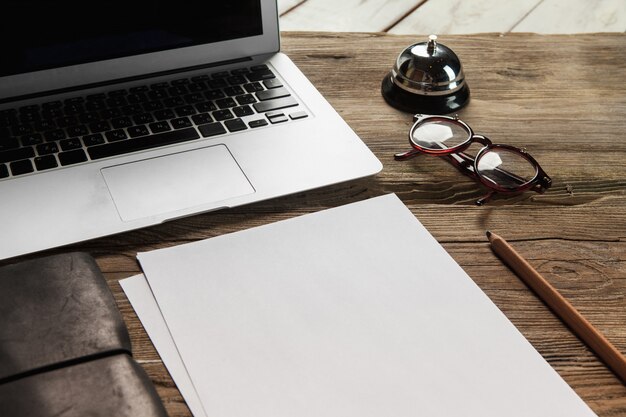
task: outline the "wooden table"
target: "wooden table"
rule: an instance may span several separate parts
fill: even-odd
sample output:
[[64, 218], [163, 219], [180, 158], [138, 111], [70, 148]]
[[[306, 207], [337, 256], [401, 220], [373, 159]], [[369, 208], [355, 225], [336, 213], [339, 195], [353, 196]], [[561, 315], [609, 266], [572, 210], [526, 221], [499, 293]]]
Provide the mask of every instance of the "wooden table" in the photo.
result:
[[606, 34], [565, 36], [518, 34], [501, 35], [441, 36], [439, 41], [455, 50], [462, 60], [472, 94], [471, 102], [459, 115], [477, 131], [496, 142], [527, 148], [553, 179], [553, 187], [544, 195], [530, 193], [506, 199], [499, 198], [480, 208], [473, 203], [484, 191], [445, 162], [433, 157], [420, 157], [406, 162], [394, 162], [392, 154], [408, 148], [407, 134], [412, 118], [387, 106], [379, 93], [381, 80], [403, 47], [426, 38], [376, 34], [284, 33], [282, 47], [382, 161], [385, 169], [374, 177], [226, 211], [195, 216], [167, 224], [52, 251], [85, 250], [94, 255], [109, 282], [131, 333], [135, 357], [149, 373], [171, 417], [190, 416], [188, 409], [116, 281], [140, 272], [135, 253], [228, 233], [388, 193], [396, 193], [415, 215], [550, 363], [599, 416], [626, 416], [626, 387], [493, 255], [487, 243], [484, 230], [490, 229], [507, 239], [623, 353], [626, 343], [626, 34]]

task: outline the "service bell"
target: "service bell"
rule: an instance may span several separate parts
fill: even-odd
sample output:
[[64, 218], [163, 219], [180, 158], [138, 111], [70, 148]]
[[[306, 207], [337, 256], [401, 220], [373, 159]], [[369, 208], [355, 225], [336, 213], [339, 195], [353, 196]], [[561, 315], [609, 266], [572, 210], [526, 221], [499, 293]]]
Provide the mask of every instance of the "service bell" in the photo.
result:
[[406, 48], [398, 57], [393, 68], [384, 79], [382, 83], [382, 95], [390, 105], [401, 110], [413, 113], [436, 114], [444, 114], [456, 112], [469, 102], [470, 93], [459, 58], [451, 49], [437, 42], [437, 36], [431, 34], [428, 41], [414, 44]]

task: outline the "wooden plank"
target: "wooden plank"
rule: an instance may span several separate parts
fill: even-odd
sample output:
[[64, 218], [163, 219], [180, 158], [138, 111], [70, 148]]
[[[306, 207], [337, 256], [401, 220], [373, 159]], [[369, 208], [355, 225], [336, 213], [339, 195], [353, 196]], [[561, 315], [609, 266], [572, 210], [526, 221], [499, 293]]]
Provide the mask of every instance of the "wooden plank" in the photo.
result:
[[345, 0], [341, 1], [331, 0], [308, 0], [290, 12], [280, 17], [281, 30], [288, 31], [298, 30], [325, 31], [339, 31], [372, 32], [383, 31], [400, 19], [424, 0]]
[[388, 31], [389, 33], [398, 34], [459, 34], [497, 32], [508, 32], [542, 0], [521, 0], [513, 1], [489, 0], [475, 0], [471, 1], [455, 0], [429, 0]]
[[530, 13], [517, 25], [512, 30], [516, 32], [567, 33], [612, 32], [626, 32], [626, 2], [622, 0], [543, 0], [541, 4]]

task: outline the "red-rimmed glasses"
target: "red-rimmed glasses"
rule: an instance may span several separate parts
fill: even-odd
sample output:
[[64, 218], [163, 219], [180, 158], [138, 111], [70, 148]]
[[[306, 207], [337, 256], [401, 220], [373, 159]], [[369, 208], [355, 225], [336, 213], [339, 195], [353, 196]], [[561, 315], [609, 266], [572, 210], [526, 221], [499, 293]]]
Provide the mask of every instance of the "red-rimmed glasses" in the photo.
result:
[[[491, 190], [488, 194], [476, 201], [477, 206], [486, 203], [495, 193], [519, 193], [529, 190], [542, 193], [551, 186], [551, 179], [540, 166], [537, 161], [524, 150], [508, 145], [494, 144], [487, 137], [475, 134], [469, 125], [454, 116], [424, 115], [418, 114], [413, 117], [414, 123], [409, 132], [409, 140], [413, 149], [406, 152], [395, 154], [395, 160], [405, 160], [421, 154], [446, 157], [445, 159], [459, 169], [462, 173], [479, 182]], [[484, 146], [474, 157], [463, 152], [473, 143], [479, 143]]]

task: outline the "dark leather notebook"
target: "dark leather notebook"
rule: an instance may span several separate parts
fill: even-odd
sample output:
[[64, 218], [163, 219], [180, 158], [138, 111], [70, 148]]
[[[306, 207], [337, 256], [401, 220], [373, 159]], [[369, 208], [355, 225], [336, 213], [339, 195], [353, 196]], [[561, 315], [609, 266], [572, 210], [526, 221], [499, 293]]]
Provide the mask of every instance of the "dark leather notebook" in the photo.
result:
[[128, 416], [139, 417], [166, 416], [165, 411], [149, 379], [141, 367], [132, 359], [130, 339], [123, 320], [106, 282], [93, 258], [86, 253], [70, 253], [26, 261], [0, 268], [0, 409], [12, 417], [29, 416]]

